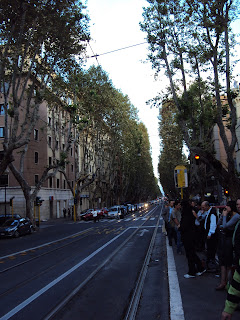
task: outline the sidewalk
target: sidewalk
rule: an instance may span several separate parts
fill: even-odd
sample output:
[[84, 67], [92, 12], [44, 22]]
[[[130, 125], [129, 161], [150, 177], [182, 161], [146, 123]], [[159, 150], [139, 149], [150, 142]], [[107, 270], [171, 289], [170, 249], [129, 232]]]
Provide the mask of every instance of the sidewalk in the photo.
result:
[[[227, 293], [226, 291], [216, 291], [215, 288], [219, 282], [219, 277], [214, 273], [205, 273], [201, 276], [194, 278], [189, 279], [185, 279], [184, 276], [188, 271], [187, 260], [185, 255], [178, 255], [176, 251], [176, 245], [167, 248], [173, 251], [178, 280], [180, 288], [182, 303], [184, 314], [184, 318], [177, 318], [180, 320], [220, 320], [224, 305]], [[240, 311], [235, 311], [234, 315], [232, 316], [232, 320], [240, 320]], [[202, 258], [202, 254], [200, 252], [199, 256]], [[168, 247], [168, 242], [166, 240], [166, 244]]]

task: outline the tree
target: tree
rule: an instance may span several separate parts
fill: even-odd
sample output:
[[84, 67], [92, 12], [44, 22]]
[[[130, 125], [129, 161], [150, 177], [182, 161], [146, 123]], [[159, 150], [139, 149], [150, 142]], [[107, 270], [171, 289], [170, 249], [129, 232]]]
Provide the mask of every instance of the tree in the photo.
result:
[[[141, 25], [142, 30], [147, 33], [147, 37], [150, 47], [149, 59], [157, 73], [164, 67], [170, 83], [171, 93], [179, 114], [179, 122], [183, 135], [184, 140], [191, 153], [200, 155], [203, 162], [208, 165], [223, 187], [228, 187], [232, 198], [237, 198], [240, 180], [236, 177], [233, 153], [236, 142], [236, 109], [233, 103], [234, 95], [230, 87], [231, 76], [230, 55], [230, 48], [234, 44], [230, 26], [233, 19], [237, 17], [237, 1], [190, 1], [182, 2], [177, 0], [167, 1], [149, 1], [149, 7], [144, 9], [144, 21]], [[212, 92], [214, 99], [216, 111], [215, 121], [219, 129], [227, 157], [228, 169], [224, 168], [221, 162], [216, 159], [211, 149], [206, 147], [192, 129], [191, 131], [186, 124], [195, 120], [191, 112], [187, 114], [186, 109], [191, 107], [191, 97], [188, 93], [187, 84], [190, 73], [199, 82], [203, 77], [207, 78], [205, 71], [210, 78], [215, 80], [209, 82], [209, 88], [213, 88]], [[230, 120], [231, 141], [228, 141], [223, 118], [224, 107], [221, 98], [221, 93], [225, 90], [227, 96]], [[199, 96], [201, 96], [201, 86], [199, 86]], [[178, 99], [181, 91], [182, 99]], [[225, 77], [225, 86], [222, 85]], [[189, 119], [186, 121], [186, 114]]]
[[174, 179], [174, 170], [177, 165], [187, 165], [186, 159], [183, 154], [183, 140], [182, 136], [181, 131], [177, 122], [177, 111], [176, 107], [172, 101], [168, 101], [166, 100], [163, 104], [160, 113], [159, 130], [159, 134], [161, 141], [161, 155], [160, 153], [158, 168], [160, 181], [162, 186], [165, 193], [170, 195], [173, 197], [177, 197], [178, 193], [176, 190]]
[[[89, 200], [91, 206], [96, 206], [95, 200], [101, 198], [102, 204], [106, 205], [119, 204], [127, 201], [130, 202], [142, 198], [147, 199], [149, 195], [158, 193], [158, 188], [153, 174], [152, 161], [150, 155], [150, 146], [146, 130], [142, 125], [138, 123], [137, 111], [126, 96], [121, 91], [116, 89], [104, 70], [100, 67], [90, 67], [87, 71], [79, 70], [70, 78], [71, 92], [74, 92], [76, 109], [76, 113], [78, 116], [78, 122], [85, 122], [85, 126], [75, 123], [79, 136], [79, 138], [75, 145], [81, 148], [82, 159], [79, 158], [80, 164], [76, 163], [76, 174], [75, 179], [77, 199], [77, 206], [78, 206], [81, 191], [87, 191], [91, 195]], [[143, 158], [146, 163], [143, 170], [139, 164], [143, 162]], [[74, 194], [74, 191], [69, 182], [69, 187]], [[141, 152], [141, 158], [137, 155]], [[78, 173], [79, 166], [81, 169]], [[146, 153], [146, 157], [142, 156]]]
[[[67, 76], [77, 66], [76, 57], [83, 52], [88, 35], [88, 17], [83, 13], [84, 7], [81, 2], [75, 0], [65, 1], [11, 1], [3, 0], [1, 4], [0, 17], [2, 23], [0, 31], [0, 88], [4, 98], [5, 122], [5, 134], [3, 146], [3, 159], [0, 164], [0, 173], [3, 173], [8, 165], [22, 188], [26, 199], [26, 213], [31, 219], [33, 199], [43, 183], [49, 176], [49, 171], [53, 169], [55, 173], [62, 163], [50, 166], [46, 169], [32, 195], [30, 194], [31, 188], [24, 178], [22, 168], [30, 137], [39, 118], [39, 108], [44, 101], [53, 102], [47, 99], [57, 93], [56, 88], [57, 84], [66, 82]], [[14, 150], [22, 153], [19, 168], [14, 164]], [[71, 135], [73, 117], [67, 129]]]

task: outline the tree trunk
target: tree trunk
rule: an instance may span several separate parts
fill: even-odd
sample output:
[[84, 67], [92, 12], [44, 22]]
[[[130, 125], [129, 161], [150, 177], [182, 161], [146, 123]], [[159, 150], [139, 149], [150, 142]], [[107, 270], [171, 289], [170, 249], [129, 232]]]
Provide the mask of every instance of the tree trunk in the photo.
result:
[[35, 221], [33, 212], [34, 202], [29, 191], [30, 190], [26, 190], [24, 193], [26, 206], [26, 215], [32, 222], [35, 227]]

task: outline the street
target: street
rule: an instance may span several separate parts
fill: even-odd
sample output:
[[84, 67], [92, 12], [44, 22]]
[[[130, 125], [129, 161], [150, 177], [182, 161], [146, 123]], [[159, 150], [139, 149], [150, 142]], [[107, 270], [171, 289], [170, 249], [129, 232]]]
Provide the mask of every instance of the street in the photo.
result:
[[[149, 266], [153, 267], [162, 263], [162, 268], [166, 267], [164, 262], [153, 259], [155, 250], [161, 250], [155, 246], [155, 242], [161, 243], [161, 229], [160, 220], [161, 206], [152, 207], [134, 215], [128, 215], [123, 219], [104, 219], [97, 223], [80, 221], [75, 223], [69, 220], [60, 224], [42, 223], [39, 231], [30, 236], [22, 237], [18, 239], [1, 239], [0, 273], [1, 289], [1, 307], [0, 313], [1, 319], [78, 319], [80, 314], [82, 319], [124, 319], [128, 311], [131, 299], [135, 305], [136, 319], [144, 319], [144, 314], [149, 306], [149, 299], [143, 299], [151, 294], [151, 286], [157, 286], [160, 296], [160, 290], [167, 289], [167, 280], [161, 279], [162, 285], [157, 284], [152, 279], [152, 284], [144, 289], [144, 277], [142, 281], [141, 290], [136, 288], [142, 269], [147, 270]], [[156, 317], [160, 314], [168, 314], [168, 296], [163, 294], [165, 302], [157, 307], [155, 302], [152, 307]], [[145, 269], [143, 267], [151, 241], [153, 242], [149, 260]], [[142, 297], [141, 303], [137, 302], [136, 297], [132, 298], [134, 290]], [[149, 275], [147, 280], [151, 282]]]

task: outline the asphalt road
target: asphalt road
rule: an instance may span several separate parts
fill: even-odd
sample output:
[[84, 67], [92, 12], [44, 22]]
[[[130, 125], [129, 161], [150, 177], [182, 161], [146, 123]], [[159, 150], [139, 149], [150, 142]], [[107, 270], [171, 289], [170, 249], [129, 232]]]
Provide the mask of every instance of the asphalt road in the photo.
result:
[[[102, 220], [96, 223], [90, 222], [77, 222], [67, 221], [59, 223], [49, 222], [42, 224], [39, 231], [31, 235], [13, 239], [0, 239], [0, 296], [1, 302], [0, 319], [72, 319], [90, 319], [119, 320], [124, 318], [154, 231], [162, 208], [156, 206], [145, 210], [134, 215], [129, 215], [119, 220]], [[168, 302], [166, 269], [165, 246], [160, 228], [159, 228], [150, 262], [137, 316], [137, 319], [146, 319], [145, 314], [146, 310], [150, 308], [154, 318], [168, 319]], [[161, 304], [153, 303], [156, 296], [162, 300]], [[162, 270], [162, 277], [157, 277], [158, 281], [156, 283], [156, 273]], [[163, 259], [155, 259], [161, 250]], [[71, 293], [76, 289], [75, 294]]]

